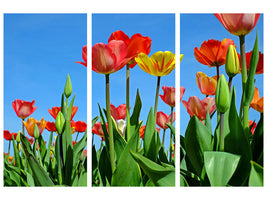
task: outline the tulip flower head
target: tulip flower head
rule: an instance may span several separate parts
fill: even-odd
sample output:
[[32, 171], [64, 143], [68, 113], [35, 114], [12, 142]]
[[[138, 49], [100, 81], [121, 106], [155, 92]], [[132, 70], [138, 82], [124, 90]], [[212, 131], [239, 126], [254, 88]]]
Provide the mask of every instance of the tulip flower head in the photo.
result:
[[225, 113], [228, 109], [230, 106], [230, 94], [228, 85], [224, 75], [222, 74], [219, 79], [217, 85], [215, 97], [215, 101], [217, 109], [217, 112], [221, 113]]
[[264, 97], [261, 97], [260, 99], [259, 92], [259, 91], [257, 87], [255, 87], [255, 90], [253, 99], [250, 104], [250, 107], [261, 113], [263, 113], [263, 107]]
[[232, 34], [237, 36], [246, 35], [251, 32], [257, 23], [260, 16], [260, 14], [250, 13], [234, 13], [230, 14], [224, 13], [220, 13], [218, 14], [214, 14], [217, 18], [222, 24], [226, 29], [228, 31]]
[[141, 69], [146, 72], [152, 75], [157, 76], [164, 76], [169, 74], [175, 67], [175, 54], [169, 51], [165, 51], [165, 52], [158, 51], [149, 58], [146, 54], [142, 53], [138, 54], [138, 55], [135, 59], [135, 60]]
[[43, 117], [40, 121], [35, 120], [37, 119], [31, 118], [27, 118], [29, 119], [25, 122], [24, 120], [23, 122], [24, 126], [25, 126], [28, 133], [31, 137], [34, 137], [34, 130], [35, 124], [36, 124], [39, 130], [39, 135], [41, 135], [46, 126], [47, 122], [44, 119]]
[[[101, 122], [97, 122], [99, 123], [95, 123], [92, 129], [92, 133], [93, 133], [99, 136], [104, 139], [104, 133], [102, 127]], [[108, 127], [107, 122], [106, 125]], [[106, 129], [108, 130], [108, 128]]]
[[12, 137], [13, 135], [15, 140], [17, 136], [17, 133], [11, 133], [7, 130], [4, 130], [3, 134], [4, 132], [4, 139], [10, 141], [12, 140]]
[[116, 120], [124, 119], [123, 120], [126, 118], [126, 104], [122, 104], [117, 107], [117, 108], [112, 104], [110, 104], [111, 114], [111, 116]]
[[223, 39], [222, 41], [216, 40], [210, 39], [212, 40], [205, 41], [202, 43], [200, 48], [195, 47], [194, 52], [195, 57], [198, 61], [199, 62], [210, 67], [220, 66], [224, 64], [225, 64], [226, 56], [228, 48], [228, 47], [230, 44], [234, 45], [234, 44], [233, 40], [229, 39]]
[[193, 96], [189, 98], [188, 102], [187, 102], [183, 100], [182, 102], [185, 107], [186, 108], [188, 113], [191, 117], [194, 115], [200, 119], [200, 120], [204, 120], [206, 119], [206, 115], [208, 109], [210, 115], [214, 110], [215, 112], [216, 107], [215, 102], [215, 98], [211, 97], [206, 97], [205, 99], [201, 100], [197, 97], [195, 96]]
[[[259, 58], [258, 63], [257, 65], [255, 74], [262, 74], [264, 72], [263, 67], [263, 60], [264, 54], [260, 52], [259, 53]], [[247, 71], [249, 71], [249, 66], [252, 53], [252, 51], [251, 51], [247, 53], [246, 54], [246, 61]], [[240, 54], [238, 54], [239, 58], [240, 68], [239, 73], [241, 73], [241, 59]]]
[[[55, 120], [57, 116], [57, 115], [59, 112], [60, 110], [61, 112], [61, 107], [52, 107], [52, 109], [48, 109], [48, 111]], [[71, 120], [72, 120], [78, 109], [78, 107], [73, 106], [72, 109], [71, 116]]]
[[215, 95], [217, 84], [217, 78], [216, 76], [212, 77], [208, 77], [207, 75], [202, 72], [197, 72], [196, 75], [197, 85], [199, 88], [202, 94], [207, 95]]
[[115, 72], [121, 69], [127, 64], [130, 59], [128, 58], [127, 57], [128, 53], [127, 46], [124, 41], [120, 40], [111, 40], [107, 45], [103, 43], [99, 43], [95, 44], [92, 48], [92, 70], [98, 73], [103, 74], [110, 74]]
[[149, 54], [151, 49], [151, 41], [150, 37], [146, 36], [146, 37], [138, 33], [133, 35], [130, 39], [123, 31], [119, 30], [112, 33], [108, 41], [109, 42], [113, 40], [120, 40], [124, 41], [127, 46], [128, 54], [127, 53], [127, 58], [131, 58], [130, 59], [128, 63], [130, 68], [133, 68], [136, 64], [135, 59], [134, 59], [138, 54], [142, 52], [142, 53]]
[[86, 68], [87, 66], [87, 45], [85, 45], [84, 47], [83, 45], [82, 52], [82, 57], [84, 61], [85, 62], [81, 62], [77, 61], [74, 63], [79, 63], [85, 66]]
[[[168, 116], [168, 115], [160, 111], [158, 113], [157, 111], [157, 116], [156, 123], [159, 127], [165, 130], [168, 129], [168, 125], [167, 127], [166, 123], [171, 124], [171, 115]], [[175, 112], [173, 112], [173, 117], [172, 122], [176, 121], [175, 120]]]
[[32, 101], [32, 102], [20, 100], [18, 99], [16, 99], [12, 104], [14, 110], [19, 118], [24, 119], [31, 115], [36, 109], [37, 107], [38, 106], [34, 107], [33, 106], [35, 102], [35, 100]]
[[182, 98], [185, 91], [185, 88], [180, 86], [180, 102]]
[[159, 95], [163, 101], [171, 107], [175, 107], [175, 89], [176, 88], [172, 87], [163, 86], [162, 89], [164, 93], [163, 95]]
[[54, 122], [50, 122], [48, 120], [45, 128], [46, 129], [49, 131], [51, 131], [56, 132], [55, 123]]
[[76, 132], [85, 132], [86, 128], [87, 128], [87, 124], [85, 122], [81, 121], [77, 121], [77, 123], [76, 121], [74, 127]]

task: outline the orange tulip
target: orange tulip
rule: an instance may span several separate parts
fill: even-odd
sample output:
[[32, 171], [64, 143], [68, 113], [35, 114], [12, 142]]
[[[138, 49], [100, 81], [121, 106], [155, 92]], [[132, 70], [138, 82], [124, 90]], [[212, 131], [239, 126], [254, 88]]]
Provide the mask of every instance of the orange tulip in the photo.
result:
[[[52, 109], [48, 109], [48, 111], [55, 120], [57, 116], [57, 115], [59, 112], [60, 110], [61, 112], [61, 107], [52, 107]], [[78, 107], [73, 106], [72, 108], [71, 119], [72, 121], [72, 119], [76, 113], [78, 109]]]
[[263, 107], [264, 97], [261, 97], [260, 99], [259, 95], [259, 91], [257, 87], [255, 87], [255, 90], [253, 99], [251, 103], [250, 102], [250, 107], [261, 113], [263, 113]]
[[176, 88], [172, 87], [163, 86], [162, 89], [164, 93], [163, 95], [159, 95], [163, 101], [171, 107], [174, 107], [175, 105], [175, 89]]
[[[166, 123], [171, 124], [171, 115], [168, 116], [168, 115], [160, 111], [158, 113], [157, 111], [157, 116], [156, 123], [160, 128], [164, 129], [168, 129], [168, 125], [167, 127]], [[172, 122], [176, 121], [175, 120], [175, 112], [173, 112], [173, 117]]]
[[35, 102], [35, 100], [32, 101], [32, 102], [20, 100], [18, 99], [16, 99], [12, 104], [14, 110], [19, 118], [24, 119], [31, 115], [36, 109], [37, 107], [38, 106], [34, 107], [33, 106]]
[[185, 91], [185, 88], [180, 86], [180, 102], [182, 98]]
[[202, 43], [200, 48], [195, 47], [194, 52], [195, 57], [198, 61], [199, 62], [210, 67], [220, 66], [224, 64], [225, 64], [226, 56], [228, 48], [230, 44], [234, 45], [234, 44], [233, 40], [229, 39], [223, 39], [222, 41], [211, 39], [212, 40], [205, 41]]
[[135, 59], [134, 59], [138, 54], [142, 52], [142, 53], [149, 54], [149, 53], [151, 49], [151, 40], [148, 36], [146, 37], [139, 34], [140, 33], [134, 34], [130, 39], [123, 31], [119, 30], [112, 33], [108, 41], [109, 42], [112, 40], [120, 40], [124, 41], [127, 46], [128, 51], [127, 58], [130, 58], [130, 60], [128, 63], [130, 68], [133, 68], [136, 64]]
[[196, 75], [197, 84], [202, 94], [207, 95], [215, 95], [217, 84], [217, 76], [212, 77], [208, 77], [207, 75], [202, 72], [197, 72]]
[[25, 126], [28, 133], [31, 137], [34, 137], [34, 129], [36, 123], [37, 125], [39, 130], [39, 134], [41, 135], [46, 126], [47, 122], [46, 122], [43, 117], [41, 120], [42, 121], [37, 121], [36, 119], [32, 118], [27, 118], [29, 119], [25, 122], [24, 120], [23, 122], [24, 126]]
[[206, 119], [206, 115], [208, 109], [210, 115], [216, 108], [215, 102], [215, 98], [211, 97], [206, 97], [205, 99], [201, 100], [197, 97], [195, 96], [193, 96], [189, 98], [188, 102], [187, 102], [183, 100], [182, 102], [187, 110], [190, 116], [196, 115], [200, 120], [204, 120]]
[[214, 14], [223, 25], [231, 34], [239, 36], [244, 35], [248, 35], [246, 34], [250, 33], [257, 23], [260, 16], [260, 14], [250, 13], [234, 13], [230, 14], [224, 13], [225, 14], [221, 13], [217, 14]]
[[79, 63], [85, 66], [86, 68], [87, 66], [87, 45], [85, 45], [84, 47], [83, 45], [82, 51], [82, 55], [84, 62], [77, 61], [74, 63]]

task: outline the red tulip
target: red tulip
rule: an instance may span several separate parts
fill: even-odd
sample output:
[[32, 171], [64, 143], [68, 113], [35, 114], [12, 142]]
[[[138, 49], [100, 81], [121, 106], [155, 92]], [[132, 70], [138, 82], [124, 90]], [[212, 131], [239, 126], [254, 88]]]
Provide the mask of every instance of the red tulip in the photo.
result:
[[86, 128], [87, 128], [87, 124], [85, 122], [81, 121], [77, 121], [76, 123], [75, 121], [75, 125], [74, 128], [75, 126], [75, 131], [78, 132], [85, 132]]
[[103, 43], [99, 43], [95, 44], [92, 48], [92, 70], [98, 73], [105, 74], [110, 74], [115, 72], [121, 69], [127, 64], [130, 59], [128, 58], [127, 57], [127, 45], [121, 40], [111, 40], [107, 45]]
[[185, 88], [180, 86], [180, 102], [182, 98], [185, 91]]
[[[147, 125], [142, 125], [144, 126], [140, 127], [139, 132], [141, 140], [142, 139], [144, 139], [144, 134], [146, 126]], [[160, 132], [160, 128], [156, 128], [156, 129], [158, 132], [159, 133]]]
[[46, 122], [43, 117], [41, 120], [42, 121], [37, 121], [36, 119], [32, 118], [27, 118], [29, 119], [25, 122], [24, 120], [23, 122], [24, 126], [25, 126], [28, 133], [31, 137], [34, 137], [34, 130], [35, 124], [37, 125], [39, 130], [39, 134], [41, 135], [46, 126], [47, 122]]
[[132, 68], [136, 65], [135, 59], [134, 59], [138, 54], [142, 52], [142, 53], [149, 54], [151, 49], [151, 40], [148, 36], [146, 37], [145, 37], [138, 33], [133, 35], [130, 39], [123, 31], [119, 30], [112, 33], [108, 41], [109, 42], [112, 40], [120, 40], [124, 41], [127, 46], [128, 51], [127, 58], [130, 58], [130, 60], [128, 64], [130, 64], [129, 67]]
[[74, 63], [79, 63], [85, 66], [86, 68], [87, 66], [87, 45], [85, 45], [84, 47], [83, 45], [82, 51], [82, 55], [84, 62], [77, 61]]
[[56, 132], [55, 123], [54, 122], [50, 122], [48, 120], [45, 128], [49, 131], [51, 131]]
[[[97, 122], [99, 123], [95, 123], [92, 129], [92, 132], [97, 135], [104, 139], [104, 134], [101, 124], [101, 122]], [[106, 122], [107, 132], [108, 130], [108, 125]]]
[[204, 120], [206, 119], [206, 115], [208, 109], [210, 115], [216, 108], [215, 102], [215, 98], [211, 97], [207, 97], [201, 101], [198, 97], [194, 96], [193, 96], [189, 98], [188, 102], [184, 101], [182, 101], [182, 102], [187, 110], [190, 116], [196, 115], [200, 120]]
[[201, 93], [205, 95], [215, 95], [217, 84], [217, 76], [212, 77], [208, 77], [207, 75], [202, 72], [197, 72], [196, 75], [197, 84], [200, 89]]
[[18, 99], [16, 99], [12, 104], [14, 110], [19, 118], [24, 119], [31, 115], [36, 109], [37, 107], [38, 106], [34, 107], [33, 106], [35, 102], [35, 100], [32, 101], [32, 102], [20, 100]]
[[[168, 129], [168, 125], [167, 127], [166, 123], [171, 124], [171, 115], [168, 116], [168, 115], [160, 111], [156, 113], [158, 114], [157, 115], [156, 124], [163, 129]], [[175, 112], [173, 112], [173, 118], [172, 122], [176, 121], [175, 120]]]
[[171, 107], [175, 107], [175, 89], [176, 88], [172, 87], [163, 86], [162, 89], [164, 93], [163, 95], [159, 95], [163, 101]]
[[233, 40], [229, 39], [225, 39], [221, 41], [210, 39], [212, 40], [205, 41], [202, 43], [200, 48], [199, 50], [196, 46], [193, 53], [198, 61], [199, 62], [210, 67], [220, 66], [224, 64], [225, 64], [226, 56], [228, 48], [230, 44], [234, 45], [234, 44]]
[[111, 113], [112, 117], [116, 120], [122, 119], [125, 120], [126, 116], [126, 104], [122, 104], [120, 105], [116, 108], [113, 104], [110, 104]]
[[12, 140], [12, 136], [14, 135], [14, 139], [16, 139], [17, 135], [17, 133], [11, 133], [7, 130], [4, 130], [4, 139], [11, 141]]
[[30, 143], [32, 145], [34, 142], [34, 138], [33, 137], [29, 138], [30, 137], [25, 136]]
[[261, 113], [263, 113], [263, 107], [264, 101], [264, 97], [261, 97], [260, 99], [259, 92], [259, 91], [257, 87], [255, 87], [254, 97], [253, 98], [250, 104], [250, 108], [251, 107], [257, 111]]
[[[260, 52], [259, 53], [259, 60], [257, 65], [255, 74], [262, 74], [263, 72], [263, 58], [264, 54]], [[246, 61], [247, 71], [249, 70], [249, 66], [252, 53], [252, 51], [247, 53], [246, 54]], [[238, 54], [240, 63], [240, 69], [239, 73], [241, 73], [241, 59], [240, 54]]]
[[[52, 111], [51, 109], [48, 109], [48, 111], [55, 120], [57, 115], [58, 114], [60, 110], [61, 112], [61, 107], [52, 107]], [[71, 119], [72, 121], [72, 119], [76, 113], [78, 109], [78, 107], [73, 106], [72, 108]]]
[[219, 20], [223, 25], [231, 34], [239, 36], [244, 35], [248, 35], [246, 34], [250, 33], [257, 23], [260, 16], [260, 14], [242, 13], [225, 14], [219, 13], [221, 14], [214, 14]]

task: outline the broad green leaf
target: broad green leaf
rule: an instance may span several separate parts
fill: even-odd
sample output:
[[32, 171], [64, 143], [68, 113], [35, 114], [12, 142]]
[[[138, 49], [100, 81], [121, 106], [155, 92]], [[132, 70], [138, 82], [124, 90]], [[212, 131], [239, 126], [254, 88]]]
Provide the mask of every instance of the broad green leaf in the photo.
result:
[[254, 134], [252, 136], [251, 147], [253, 156], [253, 160], [261, 165], [263, 165], [262, 159], [261, 159], [263, 152], [263, 116], [262, 116], [257, 124]]
[[107, 150], [106, 146], [104, 146], [100, 155], [99, 163], [98, 166], [101, 177], [103, 184], [103, 186], [106, 186], [106, 177], [107, 179], [107, 180], [111, 181], [112, 174], [110, 161]]
[[52, 144], [53, 136], [53, 131], [51, 131], [48, 145], [46, 153], [44, 160], [44, 169], [47, 170], [49, 166], [50, 162], [50, 149]]
[[189, 186], [185, 178], [180, 174], [180, 186], [183, 187], [185, 186]]
[[71, 102], [67, 111], [67, 114], [66, 121], [70, 121], [71, 119], [71, 115], [74, 101], [75, 97], [75, 93], [74, 95]]
[[81, 154], [82, 154], [87, 145], [87, 128], [83, 136], [78, 143], [76, 143], [73, 147], [73, 166], [74, 168], [77, 164]]
[[263, 168], [261, 166], [256, 163], [255, 162], [251, 161], [251, 170], [249, 178], [249, 186], [261, 186], [265, 185], [263, 183]]
[[87, 184], [87, 172], [84, 170], [81, 174], [78, 181], [78, 186], [85, 186], [86, 188]]
[[108, 152], [109, 150], [109, 138], [106, 125], [105, 121], [101, 108], [99, 104], [98, 104], [100, 116], [101, 125], [104, 133], [106, 147], [107, 149]]
[[61, 151], [61, 146], [62, 134], [59, 134], [56, 139], [55, 146], [55, 155], [57, 166], [57, 175], [58, 181], [61, 186], [62, 183], [62, 179], [63, 163], [63, 159]]
[[[17, 146], [15, 142], [14, 135], [12, 135], [13, 148], [14, 150], [15, 164], [16, 167], [21, 168], [21, 162], [19, 152]], [[21, 133], [20, 135], [22, 135]]]
[[131, 151], [131, 154], [136, 161], [141, 167], [145, 173], [153, 182], [156, 186], [175, 186], [175, 169], [174, 167], [170, 165], [166, 165], [165, 167], [160, 165], [141, 155], [137, 153], [135, 153]]
[[53, 186], [54, 184], [47, 174], [46, 172], [41, 166], [35, 158], [28, 150], [26, 146], [24, 141], [27, 140], [25, 136], [22, 133], [21, 135], [21, 142], [26, 156], [28, 161], [29, 165], [31, 168], [36, 185], [43, 186]]
[[135, 102], [134, 108], [132, 114], [130, 118], [130, 128], [131, 134], [129, 135], [132, 135], [135, 131], [135, 130], [137, 127], [139, 123], [139, 118], [142, 106], [141, 98], [140, 97], [139, 91], [137, 88], [137, 92]]
[[241, 156], [238, 167], [234, 174], [229, 183], [231, 185], [239, 186], [243, 184], [246, 180], [249, 174], [251, 166], [250, 165], [250, 160], [252, 159], [252, 155], [251, 150], [248, 139], [246, 136], [236, 110], [235, 99], [235, 88], [233, 85], [231, 97], [232, 95], [231, 103], [229, 111], [229, 117], [224, 119], [229, 122], [229, 128], [230, 132], [225, 137], [225, 152], [227, 152]]
[[99, 118], [97, 115], [93, 120], [92, 118], [92, 129], [95, 123], [96, 123]]
[[206, 151], [210, 151], [212, 150], [211, 139], [212, 141], [212, 136], [209, 132], [208, 128], [203, 124], [200, 122], [198, 118], [194, 115], [190, 120], [185, 134], [185, 146], [186, 154], [189, 159], [191, 163], [195, 173], [200, 177], [203, 166], [204, 162], [203, 157], [203, 153]]
[[211, 134], [212, 134], [212, 129], [211, 120], [209, 112], [209, 110], [207, 110], [205, 122], [205, 125]]
[[226, 186], [229, 181], [233, 175], [238, 165], [239, 159], [240, 161], [240, 156], [225, 152], [219, 152], [212, 151], [208, 152], [204, 152], [204, 164], [206, 171], [208, 177], [210, 182], [211, 186]]
[[41, 159], [43, 159], [44, 158], [47, 151], [45, 142], [41, 134], [38, 139], [38, 142], [40, 147]]
[[121, 154], [120, 158], [117, 163], [117, 167], [112, 177], [111, 185], [114, 186], [139, 186], [141, 182], [141, 173], [140, 169], [138, 165], [132, 157], [130, 153], [130, 150], [134, 152], [137, 152], [139, 139], [139, 127], [132, 136], [125, 147], [122, 153]]
[[35, 186], [34, 179], [32, 175], [30, 173], [26, 172], [27, 180], [28, 185], [32, 187], [34, 187]]
[[173, 125], [166, 123], [166, 125], [170, 128], [172, 136], [173, 134], [174, 137], [174, 141], [175, 139], [175, 127]]
[[115, 121], [114, 121], [112, 117], [113, 129], [114, 144], [114, 148], [117, 162], [119, 160], [122, 153], [126, 145], [127, 144], [125, 140], [118, 131], [116, 127]]

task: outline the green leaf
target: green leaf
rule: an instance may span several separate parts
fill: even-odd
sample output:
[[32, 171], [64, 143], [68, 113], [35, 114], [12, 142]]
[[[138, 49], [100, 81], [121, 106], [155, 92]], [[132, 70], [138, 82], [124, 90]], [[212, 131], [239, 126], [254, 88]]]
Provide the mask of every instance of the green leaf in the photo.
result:
[[240, 156], [224, 152], [219, 152], [212, 151], [208, 152], [204, 152], [204, 164], [206, 171], [208, 177], [210, 182], [211, 186], [226, 186], [229, 181], [234, 173], [238, 165], [239, 159], [240, 161]]
[[166, 125], [170, 128], [172, 136], [173, 134], [174, 137], [174, 141], [175, 139], [175, 127], [173, 125], [166, 123]]
[[47, 170], [49, 166], [50, 162], [50, 149], [52, 144], [53, 136], [53, 131], [51, 131], [51, 132], [48, 145], [46, 153], [44, 160], [44, 169]]
[[121, 154], [120, 158], [117, 162], [117, 167], [112, 177], [111, 185], [114, 186], [139, 186], [141, 182], [141, 173], [140, 169], [138, 165], [132, 157], [130, 153], [130, 150], [134, 152], [137, 152], [138, 148], [139, 136], [139, 127], [132, 136], [125, 147], [122, 153]]
[[71, 102], [67, 111], [67, 114], [66, 121], [70, 121], [71, 120], [71, 116], [73, 105], [75, 98], [75, 93], [74, 95]]
[[78, 181], [78, 186], [85, 186], [86, 188], [87, 184], [87, 172], [84, 170], [81, 174]]
[[126, 145], [127, 144], [125, 140], [118, 131], [116, 127], [116, 125], [114, 119], [112, 119], [113, 126], [113, 130], [114, 144], [114, 148], [116, 156], [116, 160], [118, 161], [119, 160], [122, 153], [123, 152]]
[[249, 186], [264, 186], [263, 181], [263, 168], [259, 165], [256, 163], [252, 161], [251, 162], [251, 170], [249, 178]]
[[35, 158], [28, 150], [25, 144], [25, 140], [27, 140], [27, 139], [22, 133], [21, 135], [21, 140], [24, 151], [30, 167], [32, 171], [34, 179], [36, 183], [36, 185], [43, 186], [53, 186], [54, 184], [46, 172], [41, 166]]
[[212, 134], [212, 129], [211, 120], [209, 112], [209, 110], [207, 110], [205, 122], [205, 125], [211, 134]]
[[12, 135], [13, 148], [14, 150], [15, 164], [16, 167], [21, 168], [21, 162], [19, 152], [17, 146], [15, 142], [14, 135]]
[[173, 166], [169, 165], [162, 166], [137, 153], [135, 153], [131, 151], [131, 154], [136, 161], [141, 167], [145, 173], [153, 182], [156, 186], [175, 186], [175, 169]]
[[180, 186], [183, 187], [185, 186], [189, 186], [185, 178], [180, 174]]
[[106, 145], [105, 145], [102, 150], [100, 155], [99, 162], [98, 166], [101, 177], [103, 184], [103, 186], [106, 186], [107, 182], [106, 184], [106, 177], [108, 181], [111, 182], [111, 180], [112, 174], [110, 161], [107, 150]]
[[134, 107], [133, 112], [130, 118], [130, 126], [131, 136], [133, 132], [134, 133], [139, 123], [139, 118], [142, 106], [141, 98], [140, 97], [139, 91], [137, 88], [136, 100], [135, 98], [135, 103]]
[[253, 133], [252, 138], [251, 147], [253, 155], [253, 160], [261, 165], [263, 165], [263, 162], [261, 158], [263, 153], [263, 116], [262, 116], [257, 124], [254, 134]]
[[92, 118], [92, 129], [95, 123], [96, 123], [99, 118], [97, 115], [93, 120]]
[[235, 99], [235, 87], [233, 87], [231, 97], [232, 95], [231, 103], [229, 111], [229, 117], [224, 120], [229, 122], [229, 128], [230, 132], [225, 137], [225, 152], [227, 152], [238, 155], [241, 155], [240, 161], [238, 167], [229, 184], [232, 185], [239, 186], [243, 184], [246, 180], [249, 174], [251, 166], [250, 165], [250, 160], [252, 159], [252, 155], [251, 150], [248, 139], [246, 136], [236, 110]]
[[209, 132], [208, 128], [203, 124], [200, 122], [198, 118], [194, 115], [190, 120], [185, 134], [185, 148], [187, 156], [189, 159], [191, 164], [194, 169], [194, 173], [196, 173], [199, 177], [201, 174], [202, 169], [204, 164], [203, 155], [204, 151], [210, 151], [212, 150], [211, 139], [212, 141], [212, 136]]
[[100, 118], [101, 124], [104, 134], [106, 147], [107, 149], [108, 152], [109, 150], [109, 136], [108, 134], [106, 125], [104, 117], [102, 112], [101, 109], [100, 105], [98, 104], [100, 114]]
[[62, 179], [63, 163], [63, 157], [61, 147], [62, 134], [59, 134], [56, 139], [55, 146], [55, 155], [57, 166], [57, 175], [58, 181], [61, 186], [62, 183]]
[[81, 154], [82, 154], [84, 149], [86, 148], [87, 144], [87, 128], [83, 136], [80, 141], [73, 146], [73, 167], [77, 166], [77, 164]]

